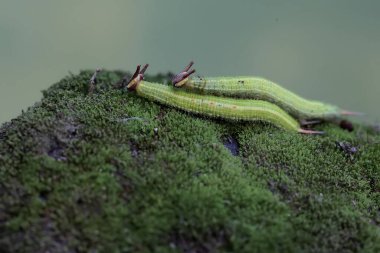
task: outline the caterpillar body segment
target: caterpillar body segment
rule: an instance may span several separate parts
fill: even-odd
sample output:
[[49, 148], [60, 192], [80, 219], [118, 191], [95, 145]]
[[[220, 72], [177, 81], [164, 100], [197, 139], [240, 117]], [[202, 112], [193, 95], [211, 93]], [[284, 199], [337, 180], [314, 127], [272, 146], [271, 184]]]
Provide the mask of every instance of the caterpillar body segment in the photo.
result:
[[186, 111], [197, 114], [205, 115], [211, 117], [231, 120], [260, 121], [268, 122], [286, 130], [293, 131], [297, 131], [300, 127], [297, 121], [291, 117], [279, 107], [266, 101], [252, 100], [238, 100], [230, 98], [225, 98], [213, 96], [206, 96], [179, 90], [172, 87], [166, 86], [159, 84], [142, 81], [136, 89], [137, 94], [148, 99]]
[[264, 100], [276, 104], [293, 116], [300, 119], [333, 119], [342, 115], [342, 111], [337, 107], [333, 105], [327, 104], [317, 101], [307, 100], [284, 88], [266, 79], [254, 77], [227, 77], [201, 78], [196, 77], [192, 78], [188, 78], [182, 85], [187, 91], [218, 96]]
[[[189, 74], [186, 69], [172, 79], [173, 83], [175, 87], [181, 87], [187, 91], [193, 92], [201, 94], [239, 98], [264, 100], [276, 104], [293, 116], [299, 119], [317, 119], [332, 120], [340, 117], [344, 115], [359, 115], [359, 113], [352, 112], [343, 110], [333, 105], [311, 100], [307, 100], [273, 82], [263, 78], [255, 77], [208, 77], [204, 78], [200, 77], [189, 77]], [[189, 65], [191, 68], [192, 64]]]

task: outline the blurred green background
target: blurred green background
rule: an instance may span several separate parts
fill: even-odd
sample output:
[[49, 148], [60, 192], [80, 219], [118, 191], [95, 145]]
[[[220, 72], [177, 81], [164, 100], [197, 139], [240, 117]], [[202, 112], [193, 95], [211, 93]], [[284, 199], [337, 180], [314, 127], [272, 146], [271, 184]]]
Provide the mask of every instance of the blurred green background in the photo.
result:
[[74, 0], [56, 1], [40, 0], [28, 1], [0, 0], [0, 123], [7, 121], [41, 98], [41, 91], [71, 72], [76, 73], [80, 70], [101, 67], [108, 69], [133, 70], [137, 64], [150, 63], [149, 73], [179, 71], [191, 60], [195, 61], [198, 74], [205, 76], [234, 75], [256, 75], [268, 78], [306, 97], [337, 104], [347, 109], [365, 112], [367, 121], [380, 120], [380, 112], [377, 107], [380, 93], [380, 1], [355, 1], [343, 0], [305, 1], [301, 0], [285, 1], [220, 1], [193, 1], [122, 1]]

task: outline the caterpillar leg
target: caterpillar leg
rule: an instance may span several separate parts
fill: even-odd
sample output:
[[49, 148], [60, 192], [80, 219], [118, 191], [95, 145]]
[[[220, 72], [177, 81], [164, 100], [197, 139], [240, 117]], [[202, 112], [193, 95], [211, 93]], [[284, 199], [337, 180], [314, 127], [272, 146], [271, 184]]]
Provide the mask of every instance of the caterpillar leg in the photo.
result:
[[174, 86], [179, 87], [183, 85], [187, 80], [187, 79], [191, 74], [195, 73], [195, 69], [190, 70], [190, 69], [194, 63], [192, 60], [184, 69], [184, 70], [172, 78], [172, 82]]

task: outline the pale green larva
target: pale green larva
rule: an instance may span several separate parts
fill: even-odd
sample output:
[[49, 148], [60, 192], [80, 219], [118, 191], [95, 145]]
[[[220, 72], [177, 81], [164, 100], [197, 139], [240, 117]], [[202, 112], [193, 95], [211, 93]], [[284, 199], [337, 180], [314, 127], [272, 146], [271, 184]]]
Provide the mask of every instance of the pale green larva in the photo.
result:
[[268, 122], [278, 127], [290, 131], [311, 134], [319, 134], [323, 132], [302, 129], [297, 121], [283, 110], [276, 105], [266, 101], [246, 99], [238, 99], [214, 96], [210, 96], [187, 92], [183, 90], [161, 84], [143, 81], [143, 75], [148, 65], [146, 65], [141, 72], [139, 65], [131, 80], [127, 86], [128, 90], [135, 90], [138, 95], [154, 101], [186, 111], [197, 114], [229, 120], [258, 121]]
[[177, 87], [183, 87], [185, 90], [201, 94], [210, 95], [231, 97], [240, 98], [248, 98], [268, 101], [277, 105], [293, 116], [299, 119], [320, 119], [329, 120], [341, 117], [343, 115], [355, 115], [356, 113], [343, 110], [333, 105], [327, 104], [317, 101], [307, 100], [286, 89], [275, 83], [263, 78], [253, 77], [213, 77], [209, 78], [195, 77], [188, 78], [196, 70], [189, 70], [193, 64], [192, 61], [182, 72], [173, 78], [173, 84]]

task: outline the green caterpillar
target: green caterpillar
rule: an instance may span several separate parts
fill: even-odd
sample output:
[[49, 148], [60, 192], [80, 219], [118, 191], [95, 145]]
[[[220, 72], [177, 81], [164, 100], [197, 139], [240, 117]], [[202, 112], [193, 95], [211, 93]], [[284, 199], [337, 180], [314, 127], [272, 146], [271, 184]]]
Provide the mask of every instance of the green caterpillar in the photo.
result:
[[266, 101], [254, 100], [246, 100], [204, 95], [194, 93], [190, 93], [173, 87], [160, 84], [143, 81], [145, 71], [149, 65], [145, 65], [140, 72], [140, 64], [127, 86], [130, 91], [135, 90], [137, 94], [150, 100], [174, 107], [192, 113], [230, 120], [259, 121], [268, 122], [280, 128], [290, 131], [309, 134], [321, 134], [322, 132], [310, 130], [302, 129], [297, 121], [276, 105]]
[[179, 74], [173, 78], [173, 83], [175, 87], [183, 87], [187, 90], [202, 94], [240, 98], [248, 98], [268, 101], [277, 105], [293, 116], [299, 119], [319, 119], [330, 120], [338, 118], [344, 115], [355, 115], [359, 113], [356, 113], [340, 109], [336, 106], [316, 101], [307, 100], [280, 86], [266, 79], [255, 77], [216, 77], [208, 78], [194, 77], [190, 78], [188, 77], [196, 71], [190, 69], [194, 62], [190, 62], [190, 64]]

